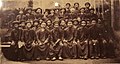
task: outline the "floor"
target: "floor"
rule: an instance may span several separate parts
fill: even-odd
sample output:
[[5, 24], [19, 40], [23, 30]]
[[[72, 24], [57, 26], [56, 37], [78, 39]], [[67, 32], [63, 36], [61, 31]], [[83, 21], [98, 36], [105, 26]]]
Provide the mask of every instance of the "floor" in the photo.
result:
[[48, 61], [44, 60], [36, 61], [22, 61], [24, 62], [16, 61], [12, 61], [8, 60], [2, 56], [1, 55], [1, 59], [0, 64], [120, 64], [120, 61], [117, 59], [90, 59], [86, 60], [80, 59], [65, 59], [62, 61], [57, 60], [55, 61]]

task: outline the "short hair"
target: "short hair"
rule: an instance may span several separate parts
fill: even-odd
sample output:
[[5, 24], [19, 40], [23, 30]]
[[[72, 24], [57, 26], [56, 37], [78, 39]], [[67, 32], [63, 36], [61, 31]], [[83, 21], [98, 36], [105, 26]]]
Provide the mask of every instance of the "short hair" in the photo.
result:
[[88, 5], [90, 6], [91, 5], [88, 1], [87, 3], [86, 1], [85, 6]]
[[41, 12], [42, 14], [42, 9], [41, 8], [38, 8], [36, 9], [35, 10], [36, 13], [38, 9], [40, 9], [41, 10], [40, 14]]
[[76, 5], [76, 3], [79, 7], [79, 3], [77, 2], [73, 4]]
[[67, 3], [65, 4], [71, 6], [71, 4], [69, 3]]

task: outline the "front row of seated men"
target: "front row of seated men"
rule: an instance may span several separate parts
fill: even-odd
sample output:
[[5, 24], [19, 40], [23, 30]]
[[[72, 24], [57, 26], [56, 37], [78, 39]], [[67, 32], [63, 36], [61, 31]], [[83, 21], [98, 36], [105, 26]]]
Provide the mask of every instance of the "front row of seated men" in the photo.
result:
[[[17, 21], [13, 22], [14, 29], [13, 30], [11, 33], [11, 49], [10, 51], [13, 56], [14, 60], [39, 60], [44, 59], [49, 60], [53, 60], [53, 61], [57, 59], [62, 60], [64, 59], [62, 58], [73, 58], [71, 59], [80, 58], [84, 59], [93, 58], [104, 58], [108, 56], [109, 55], [111, 56], [114, 50], [113, 51], [112, 49], [113, 47], [114, 41], [110, 34], [102, 23], [97, 23], [97, 21], [93, 19], [92, 19], [90, 24], [86, 24], [88, 23], [84, 20], [83, 20], [80, 22], [79, 22], [76, 20], [68, 20], [67, 22], [63, 19], [59, 21], [55, 21], [53, 24], [50, 19], [45, 22], [44, 21], [40, 23], [38, 22], [40, 21], [34, 21], [33, 23], [29, 22], [22, 21], [20, 22]], [[112, 50], [110, 53], [110, 50], [108, 52], [108, 48]]]

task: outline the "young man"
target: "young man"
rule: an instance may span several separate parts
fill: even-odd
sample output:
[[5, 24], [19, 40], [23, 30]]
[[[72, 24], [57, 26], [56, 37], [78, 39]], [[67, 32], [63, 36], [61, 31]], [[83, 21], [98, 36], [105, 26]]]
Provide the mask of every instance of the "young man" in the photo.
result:
[[66, 8], [66, 13], [70, 13], [70, 9], [71, 5], [70, 3], [66, 3], [65, 10]]
[[82, 19], [80, 20], [84, 20], [85, 18], [85, 8], [81, 8], [80, 11], [81, 12], [76, 15]]
[[87, 23], [85, 20], [82, 20], [80, 25], [77, 31], [77, 37], [76, 38], [77, 42], [77, 46], [78, 50], [77, 48], [78, 52], [78, 57], [86, 60], [88, 57], [88, 36], [89, 36], [88, 32], [88, 28], [86, 27]]
[[19, 53], [18, 49], [19, 51], [18, 45], [18, 41], [20, 41], [20, 36], [21, 34], [19, 28], [19, 22], [18, 21], [14, 21], [13, 24], [14, 29], [12, 30], [11, 35], [11, 41], [12, 39], [11, 46], [11, 50], [13, 57], [12, 55], [13, 60], [19, 60]]
[[36, 34], [34, 30], [30, 28], [32, 27], [32, 26], [31, 22], [27, 22], [26, 25], [26, 29], [24, 33], [24, 38], [25, 44], [23, 49], [23, 53], [25, 57], [26, 60], [31, 60], [35, 57], [33, 57], [34, 53], [34, 50], [35, 42], [37, 38], [36, 39]]
[[91, 4], [88, 2], [86, 2], [85, 5], [85, 13], [89, 13], [90, 12], [90, 8]]
[[77, 44], [75, 41], [75, 29], [74, 29], [72, 21], [68, 21], [67, 24], [67, 28], [65, 28], [64, 34], [64, 38], [63, 42], [64, 46], [63, 48], [64, 52], [63, 53], [65, 58], [77, 58], [76, 48], [76, 44]]
[[97, 22], [94, 18], [91, 23], [92, 24], [90, 28], [89, 29], [89, 36], [90, 34], [89, 39], [89, 43], [90, 53], [90, 57], [93, 58], [99, 58], [99, 42], [98, 41], [99, 35], [100, 31], [99, 33], [99, 28], [97, 26]]
[[55, 22], [54, 25], [54, 29], [52, 30], [51, 39], [50, 50], [49, 54], [50, 53], [52, 60], [51, 58], [52, 61], [56, 60], [57, 56], [59, 60], [63, 60], [62, 55], [62, 45], [63, 47], [61, 39], [60, 28], [58, 22]]
[[96, 13], [95, 15], [94, 8], [91, 8], [90, 11], [90, 18], [89, 16], [90, 20], [94, 19], [98, 20], [98, 17]]
[[79, 11], [79, 3], [76, 2], [76, 4], [75, 2], [73, 8], [75, 9], [75, 13], [78, 13]]
[[48, 56], [49, 46], [50, 35], [48, 31], [46, 29], [46, 23], [44, 22], [42, 22], [38, 31], [36, 32], [37, 36], [37, 45], [35, 51], [36, 49], [35, 54], [36, 60], [44, 59], [45, 58], [46, 60]]
[[38, 19], [42, 19], [43, 17], [42, 13], [42, 9], [40, 8], [38, 8], [35, 10], [36, 14], [35, 18]]

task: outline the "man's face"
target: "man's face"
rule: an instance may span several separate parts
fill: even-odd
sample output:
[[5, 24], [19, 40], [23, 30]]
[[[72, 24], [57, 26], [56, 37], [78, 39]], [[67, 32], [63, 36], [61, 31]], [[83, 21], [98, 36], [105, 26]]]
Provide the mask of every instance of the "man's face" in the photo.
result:
[[66, 8], [70, 8], [70, 5], [68, 4], [67, 3]]
[[17, 28], [18, 28], [19, 25], [18, 24], [14, 24], [14, 27]]
[[36, 14], [35, 11], [32, 11], [31, 14], [35, 15]]
[[55, 13], [58, 13], [60, 11], [57, 9], [56, 8]]
[[79, 21], [81, 21], [81, 18], [79, 17], [76, 19]]
[[25, 23], [23, 22], [22, 21], [21, 26], [25, 26]]
[[51, 10], [50, 12], [51, 14], [54, 13], [54, 10]]
[[41, 9], [39, 9], [35, 12], [41, 13]]
[[77, 25], [79, 23], [76, 21], [74, 21], [74, 25]]
[[29, 28], [32, 26], [31, 23], [27, 23], [26, 27], [27, 26]]
[[87, 21], [87, 26], [91, 25], [90, 24], [90, 21]]
[[20, 11], [19, 14], [23, 14], [23, 11]]
[[31, 13], [33, 11], [29, 10], [28, 9], [28, 13]]
[[60, 25], [64, 26], [66, 24], [64, 20], [62, 20], [60, 24]]
[[86, 22], [84, 21], [82, 21], [81, 24], [81, 26], [86, 26]]
[[80, 6], [77, 4], [75, 4], [74, 7], [77, 8]]
[[51, 25], [52, 24], [50, 20], [48, 20], [47, 23], [47, 25]]
[[91, 24], [94, 25], [96, 25], [96, 20], [92, 20]]
[[71, 21], [70, 21], [67, 23], [68, 27], [72, 27], [72, 25], [73, 25]]
[[85, 7], [89, 8], [91, 6], [88, 4], [86, 4]]
[[41, 27], [44, 28], [46, 27], [46, 23], [41, 23]]
[[48, 15], [48, 11], [47, 13], [46, 11], [44, 15]]
[[60, 27], [59, 26], [58, 23], [55, 23], [54, 26], [56, 28]]
[[34, 25], [37, 26], [38, 24], [38, 22], [35, 22]]
[[90, 13], [94, 13], [94, 10], [90, 10]]

